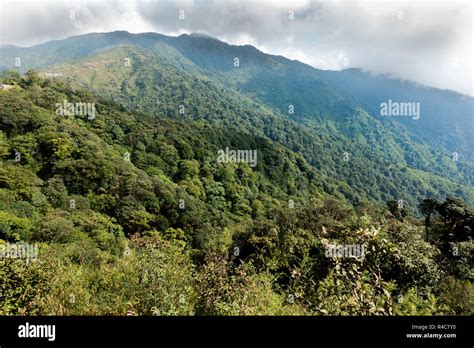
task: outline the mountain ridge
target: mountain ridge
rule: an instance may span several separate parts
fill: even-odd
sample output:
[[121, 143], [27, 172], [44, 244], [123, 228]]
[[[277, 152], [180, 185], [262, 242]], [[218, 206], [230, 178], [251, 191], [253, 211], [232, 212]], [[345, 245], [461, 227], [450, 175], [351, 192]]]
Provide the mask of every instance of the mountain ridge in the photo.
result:
[[229, 46], [242, 47], [250, 47], [256, 50], [260, 53], [269, 56], [283, 59], [290, 62], [294, 62], [319, 71], [337, 72], [344, 71], [359, 71], [371, 75], [401, 82], [406, 82], [414, 84], [419, 87], [437, 90], [445, 92], [449, 92], [470, 98], [474, 98], [474, 96], [454, 90], [436, 87], [421, 83], [413, 80], [405, 79], [386, 73], [376, 73], [361, 67], [354, 67], [338, 70], [324, 69], [312, 66], [297, 59], [292, 59], [280, 54], [274, 54], [265, 52], [250, 44], [244, 44], [240, 45], [227, 43], [224, 41], [205, 33], [197, 32], [185, 33], [175, 36], [152, 31], [148, 32], [134, 33], [123, 30], [117, 30], [109, 32], [92, 32], [84, 34], [72, 35], [65, 38], [49, 40], [44, 42], [27, 46], [22, 46], [14, 44], [0, 44], [0, 47], [26, 49], [36, 48], [36, 47], [51, 43], [63, 42], [72, 39], [87, 36], [118, 34], [133, 36], [152, 35], [163, 38], [169, 38], [190, 37], [210, 39]]
[[[184, 117], [177, 112], [180, 104], [192, 107], [186, 117], [199, 118], [237, 130], [256, 131], [302, 154], [318, 170], [330, 173], [341, 182], [353, 181], [351, 172], [347, 172], [335, 158], [330, 159], [331, 167], [326, 171], [314, 148], [326, 159], [330, 156], [341, 156], [345, 152], [354, 152], [358, 160], [364, 157], [386, 161], [401, 174], [404, 167], [413, 169], [411, 181], [416, 182], [417, 169], [440, 178], [429, 185], [428, 196], [437, 193], [434, 187], [446, 185], [435, 182], [445, 176], [459, 185], [465, 185], [464, 192], [472, 191], [472, 166], [469, 162], [451, 163], [445, 148], [436, 145], [432, 148], [423, 143], [414, 131], [395, 120], [381, 119], [360, 105], [352, 92], [343, 93], [334, 77], [322, 76], [325, 72], [300, 62], [277, 56], [268, 55], [251, 46], [235, 46], [217, 40], [184, 34], [175, 38], [155, 33], [132, 34], [122, 31], [111, 33], [93, 33], [49, 44], [55, 49], [36, 62], [45, 69], [59, 69], [68, 81], [78, 88], [103, 89], [98, 93], [119, 102], [129, 108], [175, 117]], [[364, 175], [372, 176], [374, 172], [380, 173], [380, 182], [387, 187], [397, 183], [389, 184], [392, 176], [382, 165], [368, 163], [358, 169]], [[353, 190], [363, 196], [367, 185], [357, 188], [349, 185], [341, 189], [346, 195]], [[123, 67], [125, 53], [132, 56], [130, 70]], [[219, 110], [227, 110], [221, 115], [212, 115], [216, 102]], [[285, 110], [291, 102], [297, 111], [292, 115]], [[331, 142], [339, 144], [335, 153], [328, 152]], [[241, 59], [238, 68], [233, 65], [236, 51]], [[39, 51], [31, 50], [30, 54], [37, 55], [45, 49], [44, 45]], [[133, 60], [144, 53], [149, 54], [143, 59]], [[389, 194], [392, 199], [405, 194]], [[88, 65], [96, 66], [97, 72], [92, 71]], [[396, 193], [400, 190], [393, 187], [388, 190]], [[99, 63], [105, 58], [109, 63]], [[453, 193], [461, 188], [449, 190]]]

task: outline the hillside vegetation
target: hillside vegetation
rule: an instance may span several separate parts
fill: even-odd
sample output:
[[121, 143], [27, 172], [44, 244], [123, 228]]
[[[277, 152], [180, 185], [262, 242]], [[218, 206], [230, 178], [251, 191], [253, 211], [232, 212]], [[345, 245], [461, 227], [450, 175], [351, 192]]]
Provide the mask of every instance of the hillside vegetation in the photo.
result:
[[[119, 31], [110, 33], [94, 33], [46, 43], [28, 48], [10, 47], [3, 49], [0, 66], [14, 70], [15, 56], [22, 59], [21, 72], [33, 66], [43, 73], [57, 73], [75, 89], [85, 88], [119, 104], [129, 111], [182, 120], [204, 120], [233, 132], [257, 135], [271, 140], [302, 156], [319, 173], [314, 184], [330, 194], [356, 204], [368, 200], [380, 206], [388, 200], [402, 200], [416, 215], [418, 202], [428, 197], [442, 200], [448, 196], [460, 197], [470, 205], [474, 204], [472, 141], [474, 134], [472, 119], [473, 98], [381, 77], [377, 80], [368, 74], [351, 74], [351, 70], [340, 72], [325, 72], [283, 57], [268, 55], [251, 46], [233, 46], [207, 36], [197, 35], [166, 36], [154, 33], [133, 34]], [[421, 119], [380, 117], [379, 102], [389, 99], [421, 102]]]
[[[324, 124], [300, 123], [286, 118], [266, 106], [201, 74], [195, 67], [180, 72], [175, 62], [171, 65], [136, 49], [120, 48], [113, 54], [142, 55], [145, 63], [131, 73], [113, 65], [98, 68], [92, 83], [96, 92], [79, 88], [91, 77], [88, 73], [66, 82], [44, 78], [33, 70], [23, 76], [15, 72], [4, 72], [0, 82], [14, 86], [0, 92], [0, 242], [4, 249], [20, 243], [37, 244], [39, 252], [36, 262], [12, 257], [0, 259], [0, 315], [353, 315], [474, 315], [474, 296], [472, 267], [474, 212], [462, 199], [449, 197], [448, 192], [469, 192], [461, 182], [450, 181], [438, 174], [403, 166], [390, 168], [374, 151], [353, 146], [356, 142], [334, 130], [330, 121]], [[258, 158], [255, 168], [246, 163], [218, 163], [218, 151], [227, 148], [257, 150]], [[58, 114], [57, 102], [94, 103], [96, 113], [93, 118]], [[346, 257], [328, 251], [340, 246], [354, 245], [364, 252], [361, 256]], [[344, 149], [349, 149], [351, 161], [343, 160]], [[178, 112], [181, 102], [189, 110], [183, 115]], [[430, 191], [443, 199], [428, 199]], [[103, 52], [100, 61], [106, 61], [108, 52]], [[115, 87], [122, 89], [120, 94], [113, 93]], [[153, 102], [163, 101], [155, 110]]]

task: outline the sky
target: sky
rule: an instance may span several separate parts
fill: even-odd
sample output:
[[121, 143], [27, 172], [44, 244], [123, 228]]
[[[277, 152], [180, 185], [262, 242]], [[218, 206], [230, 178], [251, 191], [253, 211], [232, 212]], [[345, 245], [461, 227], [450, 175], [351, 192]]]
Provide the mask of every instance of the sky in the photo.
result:
[[336, 70], [355, 67], [377, 74], [385, 74], [444, 89], [450, 89], [474, 96], [473, 53], [474, 42], [473, 33], [474, 2], [469, 1], [315, 1], [303, 0], [289, 1], [249, 0], [245, 1], [229, 0], [193, 0], [181, 1], [157, 0], [109, 1], [73, 1], [51, 0], [27, 1], [1, 0], [0, 5], [0, 43], [29, 46], [56, 39], [93, 32], [108, 32], [118, 30], [126, 30], [133, 33], [154, 32], [170, 35], [179, 35], [185, 33], [204, 33], [231, 44], [250, 44], [265, 52], [299, 60], [317, 68]]

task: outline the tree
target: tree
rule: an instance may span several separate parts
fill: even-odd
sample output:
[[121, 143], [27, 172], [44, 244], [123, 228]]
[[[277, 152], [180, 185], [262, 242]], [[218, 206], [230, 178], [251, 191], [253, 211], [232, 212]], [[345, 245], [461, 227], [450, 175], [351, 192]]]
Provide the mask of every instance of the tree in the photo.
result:
[[419, 208], [421, 212], [425, 217], [425, 239], [427, 242], [429, 237], [428, 235], [428, 231], [430, 227], [431, 223], [431, 217], [434, 212], [438, 209], [441, 204], [440, 202], [434, 199], [424, 199], [421, 204], [420, 202]]
[[41, 77], [37, 71], [33, 70], [28, 70], [25, 75], [25, 85], [29, 87], [36, 86], [41, 84], [43, 79]]
[[390, 200], [388, 201], [387, 202], [387, 207], [391, 214], [397, 219], [401, 221], [405, 220], [403, 219], [408, 215], [408, 211], [405, 206], [398, 204], [400, 203], [394, 200]]

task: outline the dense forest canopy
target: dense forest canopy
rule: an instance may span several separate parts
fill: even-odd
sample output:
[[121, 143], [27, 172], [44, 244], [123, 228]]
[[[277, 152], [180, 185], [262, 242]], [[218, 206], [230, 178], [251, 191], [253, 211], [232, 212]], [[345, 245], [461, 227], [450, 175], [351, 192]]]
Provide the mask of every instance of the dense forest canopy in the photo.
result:
[[[334, 131], [339, 125], [306, 119], [299, 122], [285, 118], [274, 110], [202, 76], [188, 76], [188, 82], [170, 65], [165, 73], [174, 77], [158, 85], [159, 74], [150, 72], [151, 65], [144, 65], [140, 78], [123, 80], [121, 98], [110, 91], [78, 88], [73, 81], [46, 78], [32, 69], [23, 76], [17, 72], [3, 72], [0, 82], [9, 88], [0, 89], [0, 241], [4, 255], [22, 243], [39, 246], [37, 261], [7, 256], [0, 259], [0, 314], [121, 315], [473, 315], [474, 293], [472, 282], [474, 211], [460, 196], [470, 198], [468, 179], [461, 171], [454, 182], [423, 170], [405, 166], [384, 169], [383, 153], [357, 149], [357, 141]], [[228, 163], [217, 161], [219, 149], [256, 149], [257, 159], [255, 168], [244, 162]], [[87, 105], [64, 112], [68, 104], [90, 103], [94, 108], [94, 117], [83, 113]], [[196, 99], [184, 103], [187, 113], [180, 115], [178, 92]], [[168, 101], [169, 108], [153, 109], [152, 99], [157, 96]], [[350, 161], [343, 160], [345, 149], [350, 149]], [[361, 124], [372, 121], [362, 112]], [[140, 87], [146, 76], [154, 81]], [[207, 108], [212, 99], [213, 112]]]

